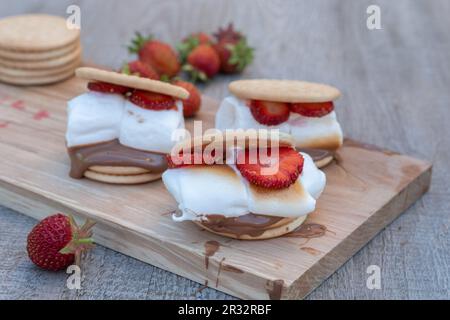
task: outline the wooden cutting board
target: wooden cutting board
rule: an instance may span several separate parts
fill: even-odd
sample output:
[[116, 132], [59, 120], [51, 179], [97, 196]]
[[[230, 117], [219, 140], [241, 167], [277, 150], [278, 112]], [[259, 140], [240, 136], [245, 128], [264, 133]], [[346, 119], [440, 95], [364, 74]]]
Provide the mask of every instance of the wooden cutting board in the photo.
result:
[[[327, 187], [318, 202], [317, 210], [309, 216], [299, 236], [252, 242], [227, 239], [201, 230], [190, 222], [174, 223], [169, 214], [175, 210], [177, 205], [160, 181], [140, 186], [113, 186], [86, 180], [69, 179], [69, 161], [65, 148], [64, 134], [66, 126], [66, 101], [85, 91], [85, 81], [73, 78], [58, 85], [26, 88], [0, 85], [0, 203], [39, 220], [57, 211], [72, 214], [78, 218], [89, 217], [96, 220], [95, 239], [99, 244], [172, 272], [238, 297], [256, 299], [302, 298], [329, 276], [374, 236], [426, 192], [430, 185], [431, 167], [429, 163], [372, 146], [348, 140], [338, 152], [338, 161], [326, 167]], [[203, 120], [204, 129], [211, 127], [218, 102], [204, 96], [204, 103], [198, 120]], [[188, 121], [187, 126], [192, 126], [192, 121]]]

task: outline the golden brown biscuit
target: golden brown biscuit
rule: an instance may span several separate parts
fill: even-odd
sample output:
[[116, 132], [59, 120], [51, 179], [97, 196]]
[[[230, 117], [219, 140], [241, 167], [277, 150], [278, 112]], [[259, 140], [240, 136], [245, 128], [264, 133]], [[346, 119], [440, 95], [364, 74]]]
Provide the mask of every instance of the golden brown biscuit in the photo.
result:
[[0, 65], [4, 67], [11, 68], [21, 69], [26, 70], [46, 70], [54, 68], [59, 68], [67, 65], [68, 64], [73, 63], [80, 60], [82, 50], [80, 46], [72, 52], [63, 56], [58, 57], [53, 59], [49, 59], [41, 61], [19, 61], [4, 59], [0, 59]]
[[312, 148], [317, 149], [332, 150], [332, 151], [336, 150], [343, 145], [343, 138], [341, 135], [337, 134], [333, 134], [326, 137], [315, 138], [311, 139], [304, 139], [300, 142], [297, 142], [296, 145], [297, 148]]
[[319, 169], [324, 167], [331, 163], [333, 161], [334, 157], [330, 155], [330, 156], [325, 157], [322, 159], [313, 162], [315, 163], [315, 164]]
[[76, 76], [88, 80], [101, 81], [133, 88], [165, 94], [181, 99], [187, 99], [189, 96], [189, 92], [183, 88], [161, 81], [144, 78], [132, 75], [129, 75], [112, 71], [108, 71], [89, 67], [81, 67], [76, 70]]
[[127, 175], [121, 175], [101, 173], [89, 170], [87, 170], [84, 174], [85, 177], [95, 181], [112, 184], [141, 184], [157, 180], [161, 178], [162, 173], [147, 173]]
[[57, 74], [48, 76], [36, 77], [14, 77], [0, 74], [0, 82], [3, 82], [15, 85], [22, 85], [26, 86], [31, 85], [42, 85], [49, 84], [61, 81], [73, 76], [75, 70], [71, 69], [70, 70]]
[[67, 29], [66, 18], [44, 14], [29, 14], [23, 15], [7, 17], [0, 20], [0, 48], [7, 50], [14, 50], [26, 52], [34, 52], [45, 51], [63, 47], [68, 45], [78, 40], [80, 34], [78, 29]]
[[307, 102], [323, 102], [332, 101], [340, 97], [340, 90], [328, 85], [304, 81], [256, 79], [254, 80], [242, 80], [234, 81], [229, 84], [229, 91], [241, 99], [248, 99], [259, 100], [294, 103]]
[[133, 167], [113, 166], [109, 166], [95, 165], [97, 166], [92, 166], [88, 168], [90, 170], [99, 173], [107, 174], [112, 175], [137, 175], [147, 173], [151, 172], [150, 171], [146, 169], [138, 167]]
[[0, 65], [0, 74], [5, 76], [16, 77], [22, 77], [26, 78], [31, 77], [31, 78], [36, 77], [47, 77], [71, 71], [73, 74], [76, 68], [81, 64], [81, 59], [79, 58], [67, 64], [60, 67], [53, 68], [47, 69], [39, 69], [29, 70], [14, 68], [7, 67]]
[[67, 46], [51, 50], [39, 52], [26, 52], [16, 51], [10, 50], [0, 49], [0, 58], [7, 59], [15, 61], [40, 61], [44, 60], [57, 58], [68, 54], [76, 50], [80, 46], [80, 42], [76, 41], [75, 43], [67, 45]]
[[273, 131], [267, 134], [263, 131], [253, 130], [241, 130], [238, 129], [234, 130], [229, 130], [221, 131], [217, 130], [216, 133], [206, 134], [185, 139], [177, 143], [172, 150], [172, 154], [176, 155], [180, 151], [191, 152], [193, 148], [203, 146], [201, 147], [207, 146], [211, 149], [218, 149], [224, 146], [224, 142], [228, 147], [233, 146], [238, 146], [247, 148], [249, 146], [258, 146], [262, 145], [269, 147], [274, 140], [277, 140], [280, 147], [285, 146], [294, 147], [294, 141], [292, 135], [278, 131]]

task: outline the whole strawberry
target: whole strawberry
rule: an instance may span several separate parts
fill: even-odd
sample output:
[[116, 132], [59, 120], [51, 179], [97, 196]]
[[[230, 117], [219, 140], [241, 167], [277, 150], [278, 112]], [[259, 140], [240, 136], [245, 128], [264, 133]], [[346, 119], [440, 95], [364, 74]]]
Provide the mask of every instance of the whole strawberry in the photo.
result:
[[182, 42], [177, 45], [178, 53], [179, 53], [180, 61], [183, 63], [185, 63], [188, 56], [193, 49], [202, 44], [212, 44], [213, 42], [212, 38], [207, 34], [203, 32], [199, 32], [190, 35], [183, 40]]
[[156, 71], [149, 64], [145, 64], [145, 63], [139, 60], [135, 60], [124, 64], [124, 65], [121, 70], [121, 72], [129, 75], [135, 75], [151, 79], [158, 80], [160, 79], [160, 77]]
[[171, 46], [163, 42], [156, 40], [151, 36], [145, 37], [138, 32], [137, 31], [136, 36], [132, 41], [132, 44], [128, 47], [129, 53], [137, 53], [140, 60], [146, 64], [150, 65], [160, 76], [171, 78], [178, 74], [180, 66], [176, 52], [171, 47]]
[[183, 70], [187, 72], [190, 76], [192, 81], [198, 81], [196, 80], [204, 81], [208, 80], [218, 73], [220, 66], [220, 60], [218, 55], [211, 45], [207, 44], [203, 44], [198, 46], [190, 52], [187, 58], [187, 64], [183, 65]]
[[28, 236], [27, 241], [27, 249], [28, 255], [32, 262], [38, 266], [47, 270], [56, 271], [64, 269], [75, 262], [79, 265], [79, 261], [81, 256], [82, 251], [89, 249], [93, 246], [92, 233], [91, 228], [96, 223], [88, 220], [80, 229], [72, 217], [68, 217], [59, 213], [44, 219], [34, 227]]
[[235, 31], [233, 25], [230, 23], [226, 29], [219, 28], [218, 32], [213, 35], [216, 37], [217, 42], [214, 46], [214, 48], [218, 54], [220, 59], [220, 71], [224, 73], [238, 73], [243, 71], [247, 65], [249, 65], [253, 60], [253, 53], [254, 49], [248, 46], [246, 38], [239, 32]]
[[200, 108], [201, 104], [201, 95], [199, 91], [192, 83], [185, 81], [179, 80], [177, 80], [173, 82], [174, 85], [179, 86], [187, 90], [190, 94], [188, 99], [184, 100], [183, 101], [183, 111], [184, 117], [189, 117], [193, 116], [197, 113]]

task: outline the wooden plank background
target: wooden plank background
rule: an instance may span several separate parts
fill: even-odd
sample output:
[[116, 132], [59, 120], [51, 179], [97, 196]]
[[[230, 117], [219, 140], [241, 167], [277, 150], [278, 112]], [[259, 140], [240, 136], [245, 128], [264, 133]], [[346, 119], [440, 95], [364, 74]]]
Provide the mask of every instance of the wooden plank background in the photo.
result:
[[[67, 6], [76, 2], [82, 9], [82, 37], [85, 60], [117, 68], [127, 57], [125, 46], [136, 30], [153, 33], [173, 44], [190, 32], [213, 30], [232, 21], [247, 34], [250, 42], [256, 49], [256, 59], [242, 76], [303, 79], [334, 84], [342, 90], [344, 96], [337, 102], [337, 113], [347, 136], [432, 161], [434, 166], [431, 190], [409, 210], [381, 233], [308, 297], [312, 299], [339, 298], [450, 299], [450, 239], [449, 235], [450, 159], [449, 109], [450, 103], [450, 2], [445, 0], [417, 1], [410, 0], [388, 1], [335, 0], [307, 1], [244, 1], [222, 0], [146, 1], [142, 0], [128, 1], [35, 1], [23, 0], [14, 4], [4, 1], [0, 3], [0, 16], [32, 12], [43, 12], [64, 15]], [[25, 248], [26, 235], [36, 221], [0, 206], [0, 298], [92, 299], [101, 298], [173, 299], [178, 298], [227, 299], [231, 297], [211, 289], [202, 289], [198, 284], [99, 246], [90, 253], [86, 260], [82, 290], [72, 291], [65, 288], [66, 274], [44, 272], [34, 267], [27, 258]], [[218, 99], [227, 96], [226, 84], [235, 78], [222, 76], [203, 88], [204, 93]], [[366, 7], [377, 3], [381, 8], [382, 30], [369, 31], [366, 27]], [[366, 268], [371, 265], [381, 266], [382, 290], [369, 290], [366, 286]]]

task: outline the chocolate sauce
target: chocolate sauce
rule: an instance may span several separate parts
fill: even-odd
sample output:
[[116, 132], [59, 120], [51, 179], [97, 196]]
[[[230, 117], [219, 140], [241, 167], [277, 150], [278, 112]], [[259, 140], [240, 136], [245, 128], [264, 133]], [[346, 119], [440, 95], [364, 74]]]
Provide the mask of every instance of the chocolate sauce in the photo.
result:
[[219, 249], [220, 247], [220, 243], [216, 241], [212, 240], [210, 241], [205, 242], [204, 246], [205, 250], [204, 255], [205, 253], [205, 268], [208, 269], [209, 265], [209, 257], [213, 256]]
[[273, 225], [286, 218], [262, 215], [250, 213], [242, 216], [227, 218], [221, 215], [208, 215], [208, 219], [201, 222], [204, 226], [214, 231], [221, 233], [228, 233], [238, 236], [238, 237], [245, 234], [254, 237], [258, 236], [262, 234]]
[[284, 280], [278, 279], [280, 280], [270, 281], [268, 282], [268, 286], [267, 291], [271, 300], [280, 300], [281, 298], [284, 284]]
[[307, 252], [307, 253], [312, 255], [315, 256], [320, 255], [321, 252], [318, 250], [311, 247], [301, 247], [300, 249], [303, 251]]
[[284, 235], [286, 237], [292, 237], [307, 238], [307, 239], [311, 238], [315, 238], [323, 236], [327, 231], [327, 227], [326, 226], [314, 223], [307, 223], [301, 225], [297, 228], [291, 232]]
[[324, 149], [306, 148], [296, 148], [296, 150], [301, 152], [306, 153], [311, 156], [312, 160], [315, 162], [317, 162], [329, 157], [334, 157], [334, 152], [329, 150]]
[[86, 170], [91, 166], [97, 165], [110, 166], [137, 167], [146, 169], [151, 173], [161, 173], [167, 169], [167, 162], [165, 154], [148, 151], [139, 150], [121, 145], [117, 139], [111, 141], [107, 142], [90, 145], [72, 147], [68, 148], [71, 164], [70, 176], [73, 178], [82, 178]]
[[224, 261], [225, 261], [225, 257], [223, 257], [220, 262], [219, 265], [217, 274], [216, 279], [215, 287], [217, 288], [219, 284], [219, 281], [220, 277], [219, 279], [222, 270]]
[[236, 267], [229, 265], [223, 264], [222, 266], [222, 270], [225, 271], [235, 273], [240, 273], [238, 274], [244, 273], [244, 271]]

